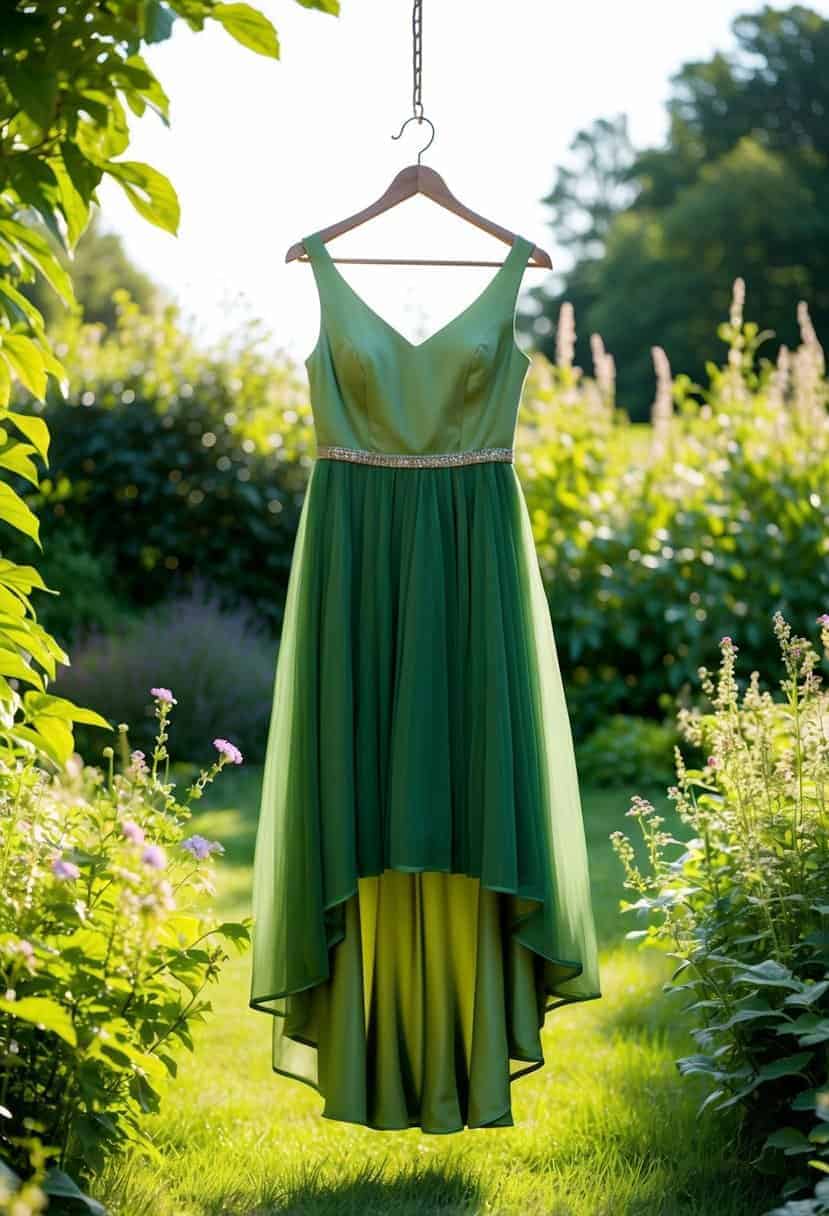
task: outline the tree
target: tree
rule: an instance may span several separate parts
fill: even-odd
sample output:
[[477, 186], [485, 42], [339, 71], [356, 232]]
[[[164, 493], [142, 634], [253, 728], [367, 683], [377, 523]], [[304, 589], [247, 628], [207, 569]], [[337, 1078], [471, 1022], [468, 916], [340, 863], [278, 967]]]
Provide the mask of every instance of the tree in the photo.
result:
[[[150, 222], [175, 234], [179, 221], [179, 204], [173, 185], [151, 166], [124, 158], [130, 139], [126, 111], [142, 117], [149, 109], [168, 124], [168, 96], [142, 56], [142, 47], [168, 39], [177, 20], [198, 32], [212, 19], [248, 49], [278, 59], [278, 35], [268, 19], [248, 4], [204, 0], [107, 0], [107, 4], [64, 0], [15, 0], [3, 6], [0, 24], [0, 362], [0, 467], [40, 486], [35, 456], [48, 465], [49, 432], [42, 417], [10, 408], [12, 385], [16, 380], [38, 400], [67, 389], [65, 372], [49, 345], [42, 312], [20, 289], [42, 277], [69, 306], [77, 303], [70, 276], [45, 233], [70, 257], [89, 223], [98, 186], [105, 174], [117, 181], [139, 213]], [[100, 716], [47, 693], [57, 662], [68, 663], [68, 656], [38, 622], [30, 594], [34, 588], [48, 591], [36, 569], [0, 558], [0, 737], [12, 752], [34, 750], [61, 766], [72, 750], [71, 722], [84, 721], [110, 727]], [[39, 542], [39, 520], [10, 486], [0, 481], [0, 521]], [[337, 14], [339, 0], [300, 0], [304, 7]]]
[[[655, 343], [665, 348], [674, 366], [701, 380], [708, 360], [716, 356], [710, 337], [727, 311], [734, 278], [746, 278], [749, 311], [782, 342], [797, 344], [795, 300], [805, 298], [818, 333], [829, 324], [829, 76], [829, 21], [797, 4], [786, 10], [763, 9], [737, 18], [732, 25], [737, 45], [733, 53], [685, 65], [673, 76], [666, 147], [640, 150], [631, 160], [598, 153], [606, 131], [600, 124], [577, 140], [575, 148], [597, 147], [591, 155], [605, 167], [601, 197], [610, 203], [584, 205], [586, 236], [573, 243], [578, 259], [555, 296], [536, 294], [543, 310], [542, 333], [566, 297], [574, 303], [577, 321], [576, 361], [587, 366], [590, 333], [600, 332], [618, 367], [617, 398], [635, 418], [646, 417], [654, 393], [650, 349]], [[564, 178], [545, 202], [559, 209]], [[573, 190], [563, 194], [571, 212], [579, 205]], [[633, 191], [628, 201], [615, 205], [621, 188]], [[542, 349], [552, 355], [552, 338], [542, 337]]]

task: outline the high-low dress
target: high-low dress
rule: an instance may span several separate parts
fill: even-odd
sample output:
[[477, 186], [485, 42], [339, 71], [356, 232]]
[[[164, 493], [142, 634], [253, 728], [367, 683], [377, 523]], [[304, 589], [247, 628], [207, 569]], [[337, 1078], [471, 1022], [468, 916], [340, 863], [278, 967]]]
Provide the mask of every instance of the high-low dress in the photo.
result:
[[255, 850], [250, 1007], [272, 1015], [272, 1069], [314, 1087], [324, 1099], [323, 1116], [385, 1130], [415, 1127], [434, 1133], [513, 1125], [511, 1082], [545, 1064], [540, 1033], [550, 1009], [601, 996], [585, 836], [572, 737], [548, 606], [513, 447], [520, 400], [530, 361], [515, 341], [515, 304], [531, 242], [520, 236], [474, 303], [424, 341], [414, 345], [379, 315], [349, 286], [317, 233], [303, 239], [321, 300], [319, 340], [306, 362], [317, 446], [298, 522], [277, 660]]

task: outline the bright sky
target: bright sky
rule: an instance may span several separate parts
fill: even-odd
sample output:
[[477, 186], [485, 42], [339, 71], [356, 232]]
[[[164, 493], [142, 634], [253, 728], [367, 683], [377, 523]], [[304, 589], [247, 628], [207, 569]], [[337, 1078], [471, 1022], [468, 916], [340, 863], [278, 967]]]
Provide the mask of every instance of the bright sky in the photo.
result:
[[[214, 23], [196, 35], [182, 24], [169, 42], [149, 49], [147, 57], [172, 100], [169, 130], [152, 113], [132, 122], [134, 138], [126, 157], [148, 162], [169, 175], [179, 194], [183, 216], [177, 238], [154, 228], [135, 214], [117, 185], [106, 180], [100, 191], [106, 225], [120, 232], [132, 259], [175, 294], [191, 322], [206, 339], [233, 329], [246, 317], [262, 318], [281, 348], [300, 361], [315, 345], [320, 311], [309, 263], [283, 260], [293, 242], [372, 203], [429, 138], [430, 127], [411, 122], [400, 140], [390, 138], [412, 112], [412, 6], [410, 0], [343, 0], [340, 18], [302, 8], [295, 0], [257, 0], [280, 34], [281, 60], [266, 60], [236, 43]], [[450, 0], [424, 0], [422, 102], [437, 132], [421, 161], [439, 171], [454, 194], [468, 206], [549, 250], [555, 269], [566, 269], [566, 256], [549, 229], [540, 199], [550, 190], [556, 165], [571, 162], [568, 146], [575, 133], [599, 118], [628, 113], [630, 135], [636, 147], [663, 141], [670, 76], [682, 63], [732, 48], [731, 20], [754, 7], [727, 0], [696, 0], [692, 6], [656, 0], [587, 0], [565, 5], [543, 0]], [[342, 273], [370, 305], [409, 339], [420, 341], [463, 310], [495, 272], [493, 267], [340, 266]], [[328, 245], [334, 256], [480, 257], [501, 261], [508, 247], [423, 197], [414, 197]], [[549, 270], [527, 268], [523, 281], [526, 288], [549, 278]], [[829, 17], [829, 0], [811, 6]]]

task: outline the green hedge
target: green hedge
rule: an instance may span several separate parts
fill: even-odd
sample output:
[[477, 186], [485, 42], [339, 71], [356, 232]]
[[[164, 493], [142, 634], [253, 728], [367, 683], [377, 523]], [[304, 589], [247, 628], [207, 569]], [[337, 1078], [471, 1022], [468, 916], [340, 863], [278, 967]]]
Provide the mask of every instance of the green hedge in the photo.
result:
[[[719, 637], [732, 635], [749, 667], [764, 668], [771, 660], [768, 624], [776, 609], [801, 631], [829, 606], [829, 439], [825, 364], [802, 308], [803, 344], [773, 365], [757, 351], [765, 335], [734, 317], [719, 330], [728, 347], [722, 369], [710, 364], [707, 387], [676, 377], [671, 409], [661, 411], [657, 427], [634, 425], [612, 404], [612, 391], [569, 365], [553, 366], [537, 355], [527, 382], [516, 439], [517, 468], [527, 499], [576, 731], [581, 739], [613, 712], [662, 718], [674, 700], [690, 697], [697, 667], [715, 661]], [[122, 297], [118, 332], [67, 325], [61, 353], [74, 385], [74, 405], [49, 407], [53, 459], [41, 509], [47, 563], [69, 520], [83, 528], [101, 569], [110, 569], [115, 599], [141, 607], [180, 592], [196, 577], [217, 587], [230, 607], [244, 601], [278, 633], [297, 520], [315, 445], [306, 386], [287, 359], [267, 352], [256, 326], [206, 354], [182, 332], [174, 310], [150, 320]]]

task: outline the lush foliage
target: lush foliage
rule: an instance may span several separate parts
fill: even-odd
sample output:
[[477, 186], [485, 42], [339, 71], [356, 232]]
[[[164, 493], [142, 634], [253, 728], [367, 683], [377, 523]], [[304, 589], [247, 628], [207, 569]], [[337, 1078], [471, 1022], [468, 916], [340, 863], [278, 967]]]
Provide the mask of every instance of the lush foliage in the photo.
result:
[[[276, 634], [282, 611], [292, 547], [310, 458], [309, 410], [288, 367], [277, 369], [262, 348], [263, 338], [256, 325], [205, 356], [176, 323], [174, 308], [152, 319], [120, 296], [118, 330], [105, 334], [99, 326], [67, 327], [60, 348], [72, 375], [71, 403], [51, 402], [44, 410], [56, 450], [49, 476], [28, 500], [42, 518], [47, 544], [59, 545], [67, 524], [84, 529], [90, 553], [112, 569], [111, 587], [136, 608], [185, 591], [199, 577], [211, 581], [227, 607], [252, 602]], [[257, 412], [279, 408], [282, 424], [264, 436], [255, 434]], [[241, 430], [243, 417], [253, 433]]]
[[[700, 1022], [694, 1033], [701, 1052], [678, 1061], [682, 1074], [704, 1076], [711, 1084], [701, 1110], [739, 1108], [759, 1167], [785, 1179], [784, 1198], [798, 1193], [810, 1183], [809, 1165], [829, 1173], [829, 1081], [826, 1057], [829, 1023], [829, 694], [822, 688], [818, 653], [806, 637], [796, 636], [779, 612], [773, 628], [783, 657], [782, 700], [761, 689], [756, 669], [741, 692], [735, 675], [736, 645], [728, 635], [721, 641], [721, 660], [716, 679], [703, 667], [699, 673], [710, 709], [679, 710], [680, 733], [708, 757], [701, 768], [689, 768], [677, 748], [677, 784], [668, 791], [693, 836], [683, 842], [663, 830], [663, 819], [646, 800], [636, 797], [629, 813], [640, 823], [646, 845], [647, 870], [639, 868], [631, 841], [619, 830], [611, 838], [625, 870], [625, 885], [639, 897], [620, 905], [647, 918], [649, 927], [629, 933], [647, 944], [667, 942], [678, 965], [666, 990], [685, 993]], [[829, 657], [829, 614], [821, 617], [823, 647]], [[683, 852], [671, 859], [666, 850], [679, 844]]]
[[[51, 382], [52, 391], [67, 392], [67, 377], [46, 336], [43, 315], [21, 289], [42, 278], [67, 305], [75, 304], [71, 279], [54, 246], [71, 255], [89, 220], [99, 183], [105, 174], [119, 183], [142, 217], [174, 233], [179, 211], [176, 194], [168, 180], [147, 164], [121, 159], [130, 142], [127, 108], [140, 117], [149, 109], [168, 122], [168, 100], [161, 85], [140, 54], [142, 44], [165, 40], [179, 16], [197, 31], [211, 17], [223, 25], [234, 38], [263, 55], [278, 56], [277, 36], [267, 19], [246, 4], [196, 0], [152, 1], [138, 5], [122, 0], [91, 8], [49, 0], [23, 0], [4, 7], [0, 70], [0, 425], [0, 470], [36, 488], [40, 477], [33, 457], [48, 462], [49, 434], [44, 419], [9, 408], [13, 382], [18, 381], [36, 400], [43, 400]], [[0, 560], [0, 732], [11, 754], [34, 750], [61, 765], [72, 751], [72, 721], [93, 719], [89, 712], [46, 694], [47, 680], [54, 678], [56, 662], [68, 663], [68, 655], [39, 621], [31, 597], [32, 589], [48, 589], [34, 565], [18, 565], [6, 557]], [[38, 520], [16, 489], [0, 481], [0, 522], [41, 546]], [[310, 1], [314, 6], [336, 11], [333, 4]], [[19, 692], [20, 683], [31, 686], [24, 695]]]
[[674, 748], [676, 741], [676, 732], [671, 726], [633, 715], [614, 714], [596, 728], [578, 747], [577, 761], [581, 780], [592, 788], [616, 788], [643, 780], [654, 786], [663, 785], [672, 778]]
[[795, 353], [782, 346], [775, 366], [757, 353], [765, 335], [743, 317], [743, 283], [736, 281], [730, 319], [719, 328], [728, 350], [724, 366], [709, 365], [709, 386], [694, 385], [685, 375], [672, 378], [664, 351], [653, 350], [658, 384], [651, 429], [635, 432], [615, 409], [604, 352], [595, 356], [597, 379], [582, 384], [581, 370], [572, 366], [571, 314], [563, 309], [557, 362], [534, 387], [518, 439], [519, 460], [576, 723], [590, 729], [617, 710], [650, 715], [689, 695], [696, 668], [716, 660], [716, 637], [733, 634], [748, 664], [763, 668], [773, 657], [773, 640], [762, 624], [779, 608], [800, 631], [829, 603], [829, 394], [824, 355], [803, 305], [799, 308], [802, 341]]
[[[149, 752], [155, 720], [148, 712], [144, 691], [153, 677], [168, 687], [179, 688], [176, 715], [177, 753], [194, 763], [204, 762], [209, 743], [228, 719], [234, 722], [234, 738], [250, 762], [263, 761], [272, 697], [277, 645], [259, 620], [240, 609], [222, 609], [205, 585], [196, 584], [191, 595], [172, 597], [116, 632], [94, 631], [73, 648], [72, 665], [61, 672], [55, 684], [56, 692], [85, 704], [92, 704], [112, 722], [130, 721], [133, 745]], [[80, 751], [87, 756], [98, 755], [105, 739], [97, 728], [81, 726], [75, 733]]]
[[225, 764], [243, 762], [237, 747], [221, 737], [214, 740], [218, 755], [180, 798], [169, 775], [168, 733], [173, 696], [169, 689], [153, 688], [158, 729], [151, 757], [128, 747], [126, 726], [119, 727], [119, 767], [110, 753], [107, 772], [84, 764], [76, 754], [63, 773], [50, 777], [30, 763], [0, 773], [0, 1020], [0, 1155], [15, 1168], [25, 1159], [17, 1139], [35, 1128], [45, 1146], [56, 1149], [58, 1166], [80, 1176], [101, 1165], [107, 1152], [130, 1141], [153, 1153], [153, 1145], [142, 1129], [142, 1114], [159, 1109], [159, 1083], [177, 1070], [176, 1053], [192, 1046], [191, 1028], [211, 1011], [203, 990], [217, 979], [228, 948], [246, 949], [250, 920], [222, 923], [203, 911], [204, 896], [213, 892], [211, 856], [222, 847], [186, 830], [193, 804]]

